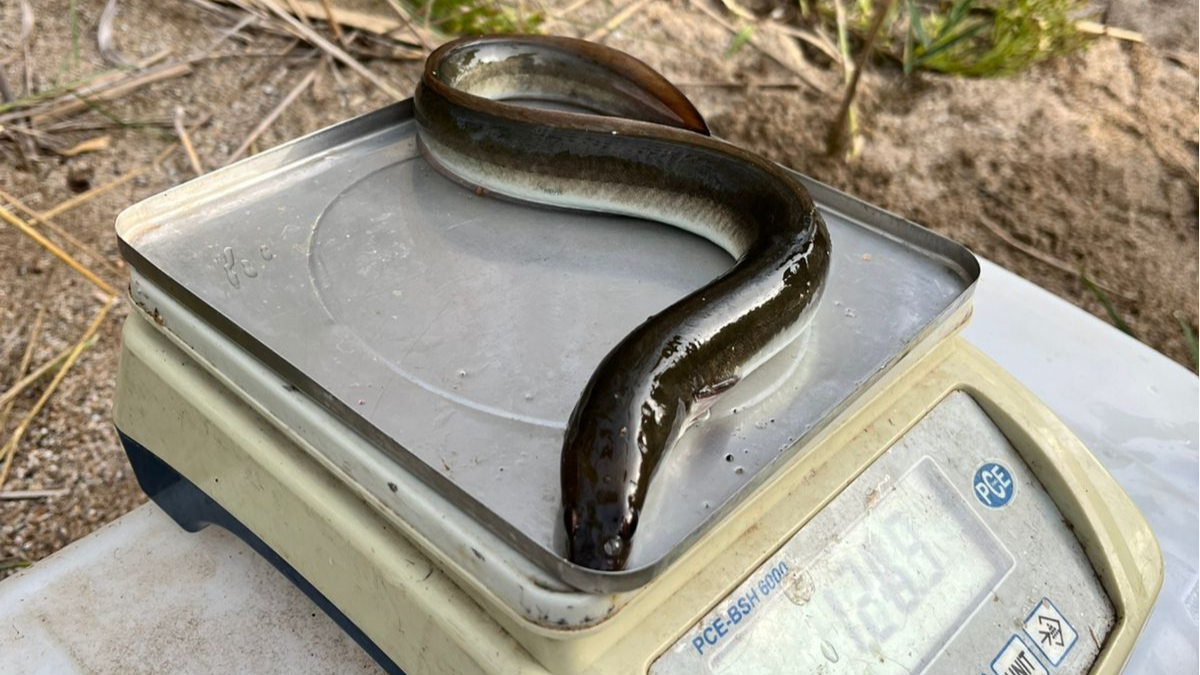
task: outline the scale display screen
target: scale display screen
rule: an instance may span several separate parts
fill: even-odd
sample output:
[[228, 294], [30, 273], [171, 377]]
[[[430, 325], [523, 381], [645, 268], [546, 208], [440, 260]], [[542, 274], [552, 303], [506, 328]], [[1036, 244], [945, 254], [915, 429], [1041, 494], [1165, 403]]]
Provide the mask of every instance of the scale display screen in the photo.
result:
[[1005, 437], [969, 395], [959, 392], [947, 397], [868, 467], [762, 564], [690, 626], [649, 666], [649, 675], [768, 675], [797, 673], [831, 675], [940, 675], [944, 673], [996, 675], [1081, 675], [1087, 672], [1114, 622], [1113, 610], [1084, 552], [1056, 506]]
[[977, 605], [981, 604], [1014, 565], [1011, 556], [994, 554], [1003, 548], [936, 465], [926, 457], [893, 485], [881, 485], [868, 495], [867, 511], [811, 559], [786, 567], [779, 582], [783, 590], [765, 596], [757, 625], [766, 629], [742, 631], [712, 651], [708, 671], [715, 674], [797, 672], [860, 672], [863, 662], [874, 663], [873, 672], [914, 673], [926, 666]]

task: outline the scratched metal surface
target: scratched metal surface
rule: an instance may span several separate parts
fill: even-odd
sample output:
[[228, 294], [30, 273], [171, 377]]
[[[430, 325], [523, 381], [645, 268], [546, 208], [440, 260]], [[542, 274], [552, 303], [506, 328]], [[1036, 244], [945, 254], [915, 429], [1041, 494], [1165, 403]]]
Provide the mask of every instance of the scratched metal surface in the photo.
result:
[[656, 475], [627, 572], [604, 575], [572, 566], [560, 558], [559, 453], [563, 427], [580, 391], [603, 354], [635, 325], [726, 269], [732, 262], [720, 249], [683, 231], [633, 219], [543, 210], [476, 196], [439, 176], [417, 155], [410, 103], [405, 101], [285, 145], [147, 200], [124, 211], [116, 224], [123, 254], [138, 271], [234, 340], [552, 574], [589, 591], [627, 589], [643, 584], [736, 501], [940, 322], [969, 298], [979, 267], [965, 248], [817, 183], [808, 183], [830, 229], [834, 254], [829, 285], [808, 337], [735, 389], [708, 421], [692, 429]]

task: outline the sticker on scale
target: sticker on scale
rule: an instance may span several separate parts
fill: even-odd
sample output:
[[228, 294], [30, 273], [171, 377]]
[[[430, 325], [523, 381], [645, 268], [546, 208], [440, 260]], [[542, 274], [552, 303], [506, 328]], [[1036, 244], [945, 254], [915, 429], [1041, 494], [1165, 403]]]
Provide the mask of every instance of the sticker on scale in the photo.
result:
[[1005, 466], [998, 462], [987, 462], [978, 468], [974, 475], [972, 483], [972, 490], [979, 502], [986, 507], [993, 509], [1001, 508], [1010, 503], [1015, 491], [1015, 485], [1010, 471]]
[[995, 675], [1049, 675], [1047, 670], [1039, 661], [1032, 650], [1028, 648], [1018, 635], [1013, 635], [1001, 651], [991, 663], [991, 669]]
[[1051, 664], [1056, 667], [1060, 665], [1075, 643], [1078, 637], [1076, 631], [1048, 599], [1043, 598], [1024, 621], [1024, 632], [1041, 650]]

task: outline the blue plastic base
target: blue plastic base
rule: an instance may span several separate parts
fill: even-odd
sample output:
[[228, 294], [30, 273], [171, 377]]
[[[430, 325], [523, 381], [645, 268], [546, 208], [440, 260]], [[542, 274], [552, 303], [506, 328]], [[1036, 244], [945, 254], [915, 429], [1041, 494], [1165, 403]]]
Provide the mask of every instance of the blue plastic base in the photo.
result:
[[181, 527], [190, 532], [198, 532], [210, 524], [219, 526], [238, 537], [269, 562], [330, 617], [376, 661], [390, 675], [404, 675], [404, 671], [397, 665], [345, 615], [298, 572], [234, 516], [162, 460], [118, 429], [121, 441], [142, 490]]

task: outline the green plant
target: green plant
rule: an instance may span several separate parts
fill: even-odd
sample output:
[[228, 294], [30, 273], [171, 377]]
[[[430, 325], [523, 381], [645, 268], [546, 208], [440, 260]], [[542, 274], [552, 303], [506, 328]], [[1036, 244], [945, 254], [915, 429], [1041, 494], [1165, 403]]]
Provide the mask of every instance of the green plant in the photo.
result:
[[[994, 7], [979, 7], [972, 13], [970, 0], [959, 0], [944, 18], [934, 15], [934, 24], [962, 26], [942, 45], [936, 45], [923, 55], [923, 67], [949, 73], [981, 77], [1009, 75], [1046, 59], [1075, 52], [1086, 46], [1086, 40], [1076, 27], [1076, 22], [1087, 7], [1076, 0], [1002, 0]], [[968, 7], [959, 11], [959, 4], [964, 4]]]
[[452, 34], [511, 33], [536, 33], [544, 20], [542, 13], [534, 11], [523, 11], [523, 7], [484, 0], [405, 0], [419, 21], [441, 32]]
[[738, 30], [732, 37], [729, 45], [726, 51], [726, 57], [731, 56], [739, 51], [749, 41], [753, 34], [754, 30], [754, 25], [745, 25]]
[[[1113, 325], [1126, 334], [1137, 338], [1132, 328], [1121, 316], [1105, 292], [1081, 271], [1080, 278], [1085, 286], [1097, 301], [1101, 304]], [[1197, 343], [1197, 338], [1182, 315], [1176, 313], [1175, 317], [1177, 321], [1193, 367], [1193, 371], [1200, 371], [1200, 348]]]
[[70, 0], [67, 9], [67, 19], [70, 42], [70, 50], [64, 55], [58, 71], [58, 76], [61, 77], [65, 72], [78, 66], [80, 59], [80, 42], [79, 19], [76, 0]]
[[[1008, 75], [1051, 57], [1072, 53], [1087, 46], [1087, 37], [1075, 26], [1088, 12], [1087, 0], [902, 0], [888, 17], [884, 34], [872, 47], [874, 53], [899, 61], [907, 75], [921, 69], [960, 75], [984, 77]], [[802, 15], [811, 23], [820, 24], [823, 29], [840, 33], [844, 26], [862, 43], [871, 15], [871, 0], [856, 0], [847, 6], [844, 24], [838, 20], [837, 0], [805, 0]]]
[[80, 58], [79, 25], [78, 11], [76, 4], [76, 0], [71, 0], [68, 9], [71, 44], [70, 57], [70, 64], [72, 68], [78, 65]]
[[66, 84], [56, 86], [7, 103], [0, 103], [0, 115], [19, 109], [31, 107], [44, 101], [69, 93], [102, 77], [120, 72], [125, 69], [110, 69], [94, 73]]
[[963, 41], [977, 34], [987, 27], [987, 22], [978, 20], [967, 21], [969, 10], [973, 0], [956, 0], [945, 17], [929, 16], [930, 29], [937, 29], [931, 38], [925, 27], [926, 20], [921, 14], [914, 0], [906, 0], [905, 4], [908, 14], [908, 25], [905, 36], [902, 61], [905, 74], [909, 75], [918, 67], [931, 67], [936, 70], [938, 56]]
[[32, 563], [27, 560], [16, 558], [11, 558], [7, 559], [0, 559], [0, 572], [4, 572], [13, 569], [17, 569], [29, 567]]
[[1179, 325], [1187, 348], [1191, 359], [1194, 371], [1200, 371], [1200, 348], [1198, 348], [1197, 339], [1186, 320], [1180, 315], [1175, 315]]
[[1123, 332], [1132, 337], [1136, 337], [1135, 333], [1126, 321], [1122, 318], [1105, 292], [1083, 273], [1081, 271], [1080, 276], [1083, 283], [1105, 310], [1109, 318], [1113, 325]]

